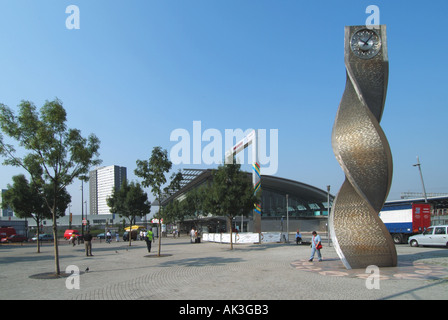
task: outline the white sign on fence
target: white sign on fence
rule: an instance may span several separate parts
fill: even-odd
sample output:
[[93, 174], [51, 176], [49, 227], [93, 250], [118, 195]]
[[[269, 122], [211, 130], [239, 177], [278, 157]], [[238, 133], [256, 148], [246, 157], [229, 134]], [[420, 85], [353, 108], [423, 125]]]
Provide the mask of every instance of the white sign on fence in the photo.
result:
[[[281, 242], [281, 233], [277, 232], [265, 232], [260, 234], [256, 233], [252, 233], [248, 232], [249, 233], [232, 233], [232, 242], [237, 244], [250, 243], [258, 243]], [[230, 233], [204, 233], [202, 236], [202, 241], [205, 241], [221, 243], [230, 243]]]

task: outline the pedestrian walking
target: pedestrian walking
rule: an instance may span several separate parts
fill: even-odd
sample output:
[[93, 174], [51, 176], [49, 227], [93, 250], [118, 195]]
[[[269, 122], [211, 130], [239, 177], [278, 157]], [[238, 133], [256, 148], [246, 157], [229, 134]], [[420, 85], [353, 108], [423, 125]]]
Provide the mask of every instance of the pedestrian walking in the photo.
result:
[[311, 242], [311, 246], [312, 250], [311, 251], [311, 255], [309, 260], [310, 262], [313, 261], [315, 253], [317, 252], [318, 257], [318, 261], [322, 261], [322, 256], [320, 250], [322, 247], [321, 241], [321, 237], [318, 235], [316, 231], [313, 231], [312, 233], [313, 237]]
[[148, 252], [151, 252], [151, 245], [153, 238], [153, 233], [151, 228], [149, 228], [146, 234], [146, 237], [145, 238], [147, 246]]
[[70, 241], [74, 247], [76, 244], [76, 234], [74, 233], [72, 233], [70, 239]]
[[93, 256], [92, 253], [92, 238], [93, 238], [89, 231], [88, 230], [84, 236], [84, 240], [86, 256]]
[[190, 237], [191, 243], [194, 243], [195, 241], [195, 235], [196, 233], [193, 227], [190, 232]]

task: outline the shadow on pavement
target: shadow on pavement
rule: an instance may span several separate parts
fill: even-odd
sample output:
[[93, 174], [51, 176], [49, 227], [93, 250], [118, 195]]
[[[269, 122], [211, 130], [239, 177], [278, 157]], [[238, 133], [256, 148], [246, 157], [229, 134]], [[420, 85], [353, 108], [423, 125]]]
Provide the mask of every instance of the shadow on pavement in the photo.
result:
[[208, 266], [212, 265], [214, 266], [221, 265], [225, 265], [231, 263], [235, 263], [245, 261], [240, 258], [233, 258], [211, 257], [205, 257], [203, 258], [193, 258], [176, 260], [163, 262], [158, 266], [165, 267], [181, 266], [188, 267], [195, 267]]

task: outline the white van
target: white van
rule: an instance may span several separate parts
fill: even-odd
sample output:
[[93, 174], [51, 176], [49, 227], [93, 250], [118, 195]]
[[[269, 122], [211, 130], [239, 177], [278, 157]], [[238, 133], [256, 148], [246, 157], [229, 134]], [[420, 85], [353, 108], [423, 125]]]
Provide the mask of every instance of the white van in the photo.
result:
[[438, 226], [431, 226], [425, 231], [421, 234], [416, 235], [409, 237], [408, 242], [412, 247], [417, 247], [420, 245], [425, 246], [423, 245], [438, 246], [444, 246], [448, 247], [448, 225], [442, 225]]

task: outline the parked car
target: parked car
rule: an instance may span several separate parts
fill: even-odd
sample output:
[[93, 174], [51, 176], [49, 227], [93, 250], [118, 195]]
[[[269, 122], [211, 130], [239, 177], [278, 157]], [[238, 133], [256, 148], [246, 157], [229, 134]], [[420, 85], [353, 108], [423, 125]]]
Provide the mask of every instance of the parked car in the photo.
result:
[[448, 247], [448, 225], [442, 225], [438, 226], [431, 226], [425, 231], [421, 234], [416, 235], [409, 237], [408, 243], [413, 247], [418, 247], [419, 245], [426, 246], [424, 245], [437, 246], [444, 246]]
[[[39, 237], [39, 241], [53, 241], [54, 239], [53, 235], [51, 234], [40, 234]], [[37, 241], [37, 236], [35, 236], [30, 240], [34, 241]]]
[[99, 239], [105, 239], [105, 233], [99, 233], [101, 234], [97, 234], [96, 238]]
[[64, 235], [64, 239], [68, 240], [70, 239], [72, 234], [74, 234], [78, 236], [80, 236], [80, 234], [78, 230], [67, 229], [66, 231], [65, 229]]
[[1, 241], [2, 243], [17, 242], [24, 242], [28, 241], [27, 237], [21, 235], [13, 234], [15, 235], [11, 235], [5, 238], [2, 238]]

